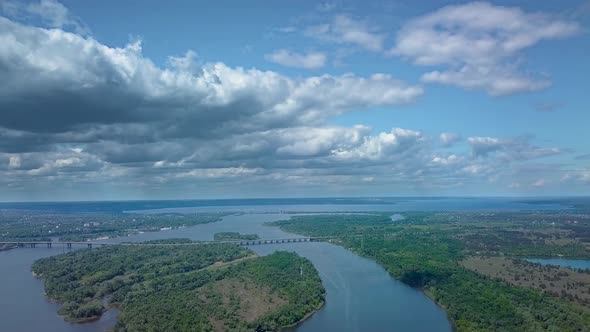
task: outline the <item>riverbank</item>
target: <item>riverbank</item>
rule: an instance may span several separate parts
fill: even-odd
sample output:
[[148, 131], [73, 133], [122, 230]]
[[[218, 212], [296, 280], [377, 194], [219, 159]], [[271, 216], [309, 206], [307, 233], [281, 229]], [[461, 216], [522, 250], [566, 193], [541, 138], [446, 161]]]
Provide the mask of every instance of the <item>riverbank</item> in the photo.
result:
[[[352, 247], [347, 247], [343, 241], [338, 239], [331, 242], [333, 244], [340, 246], [349, 251], [359, 256], [370, 260], [374, 262], [385, 270], [388, 275], [394, 280], [398, 280], [396, 276], [384, 265], [378, 261], [375, 257], [369, 255], [365, 252], [356, 248]], [[417, 290], [423, 294], [428, 298], [439, 308], [444, 312], [448, 319], [452, 331], [457, 331], [456, 322], [448, 316], [447, 308], [444, 304], [437, 300], [433, 292], [423, 287], [417, 287], [410, 285], [406, 284], [407, 286]]]
[[[388, 214], [378, 218], [357, 215], [351, 216], [301, 216], [274, 223], [286, 231], [308, 236], [335, 236], [341, 239], [338, 243], [358, 254], [374, 260], [387, 270], [394, 279], [420, 290], [442, 309], [453, 322], [454, 328], [461, 331], [484, 330], [528, 331], [547, 330], [562, 330], [569, 326], [581, 331], [590, 324], [590, 314], [574, 304], [556, 295], [550, 296], [529, 288], [506, 284], [496, 279], [496, 271], [488, 276], [469, 270], [460, 264], [467, 250], [474, 244], [465, 240], [466, 227], [457, 227], [456, 215], [452, 215], [452, 221], [439, 220], [440, 215], [424, 213], [406, 213], [406, 222], [392, 225]], [[483, 227], [490, 232], [501, 232], [503, 224], [478, 223], [473, 226], [478, 231], [476, 240], [480, 239]], [[556, 318], [550, 320], [541, 319], [549, 313]], [[535, 282], [543, 289], [544, 281], [537, 278]]]
[[105, 308], [101, 314], [99, 315], [84, 318], [80, 318], [78, 319], [70, 317], [66, 315], [58, 315], [65, 321], [69, 323], [78, 324], [82, 324], [95, 322], [101, 319], [102, 315], [109, 310]]
[[0, 245], [0, 252], [2, 251], [6, 251], [18, 248], [18, 246], [16, 245]]
[[294, 323], [280, 328], [279, 331], [283, 332], [291, 329], [298, 326], [303, 323], [314, 315], [321, 309], [322, 309], [326, 302], [327, 301], [322, 301], [315, 309], [307, 314], [301, 319], [298, 321]]

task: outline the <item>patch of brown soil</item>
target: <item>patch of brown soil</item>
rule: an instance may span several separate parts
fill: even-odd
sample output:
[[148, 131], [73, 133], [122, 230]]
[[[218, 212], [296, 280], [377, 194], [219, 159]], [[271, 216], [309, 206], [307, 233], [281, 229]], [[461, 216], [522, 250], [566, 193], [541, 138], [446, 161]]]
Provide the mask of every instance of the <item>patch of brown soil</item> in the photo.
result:
[[565, 298], [583, 305], [590, 307], [590, 274], [569, 269], [564, 267], [546, 266], [531, 263], [526, 261], [501, 257], [469, 257], [461, 262], [461, 265], [468, 269], [489, 277], [495, 279], [499, 279], [513, 285], [541, 290], [554, 296]]
[[225, 304], [229, 304], [231, 300], [239, 301], [239, 308], [237, 312], [240, 317], [246, 321], [251, 322], [280, 307], [288, 302], [266, 287], [262, 287], [237, 279], [225, 279], [220, 281], [215, 282], [212, 287], [217, 292], [222, 296], [222, 300]]

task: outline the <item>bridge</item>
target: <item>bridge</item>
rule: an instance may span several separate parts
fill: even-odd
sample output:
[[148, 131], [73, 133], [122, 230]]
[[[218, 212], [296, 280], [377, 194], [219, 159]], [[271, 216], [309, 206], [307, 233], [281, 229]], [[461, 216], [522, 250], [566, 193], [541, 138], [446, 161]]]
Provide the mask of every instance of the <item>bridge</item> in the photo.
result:
[[26, 247], [35, 248], [51, 248], [55, 246], [71, 249], [74, 247], [85, 247], [89, 248], [120, 245], [118, 246], [140, 246], [144, 247], [157, 246], [189, 246], [213, 244], [223, 243], [228, 244], [234, 244], [242, 246], [297, 243], [310, 242], [330, 242], [337, 237], [299, 237], [295, 238], [266, 239], [244, 240], [222, 240], [200, 241], [181, 243], [157, 243], [135, 242], [123, 242], [119, 243], [111, 242], [83, 241], [10, 241], [0, 242], [0, 246]]

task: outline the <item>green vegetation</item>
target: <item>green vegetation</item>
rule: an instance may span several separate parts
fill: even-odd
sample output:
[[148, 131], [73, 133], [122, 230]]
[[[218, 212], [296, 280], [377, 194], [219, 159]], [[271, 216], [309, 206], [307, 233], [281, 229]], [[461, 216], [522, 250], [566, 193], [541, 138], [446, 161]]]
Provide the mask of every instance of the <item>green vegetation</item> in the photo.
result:
[[[534, 233], [546, 234], [547, 229], [555, 229], [557, 224], [541, 222], [533, 224], [534, 216], [509, 213], [491, 214], [453, 214], [405, 213], [403, 221], [391, 222], [389, 214], [355, 215], [296, 216], [288, 220], [271, 223], [287, 231], [309, 236], [335, 236], [339, 238], [338, 243], [360, 254], [373, 258], [382, 265], [397, 279], [411, 286], [423, 289], [426, 293], [445, 309], [458, 331], [586, 331], [590, 329], [590, 308], [533, 289], [513, 286], [505, 282], [464, 268], [460, 262], [470, 255], [497, 255], [506, 253], [531, 254], [539, 251], [540, 241]], [[555, 243], [546, 242], [552, 249], [544, 252], [556, 252], [563, 248], [562, 240]], [[567, 232], [573, 244], [567, 244], [568, 249], [573, 245], [585, 247], [580, 239]], [[505, 234], [506, 230], [514, 231], [511, 237], [495, 240], [499, 234]], [[588, 255], [587, 251], [575, 251], [579, 255]], [[557, 240], [554, 234], [543, 239]], [[472, 236], [478, 236], [482, 241], [474, 242]], [[531, 241], [517, 241], [526, 237]]]
[[151, 232], [166, 229], [193, 226], [199, 224], [219, 221], [226, 214], [216, 213], [190, 214], [116, 214], [94, 213], [61, 213], [30, 211], [24, 211], [0, 210], [0, 241], [49, 241], [53, 238], [72, 241], [82, 241], [104, 237], [115, 237], [142, 232]]
[[[317, 309], [324, 302], [324, 290], [316, 270], [308, 260], [293, 253], [279, 252], [263, 257], [255, 257], [251, 251], [231, 244], [213, 244], [194, 246], [111, 246], [98, 249], [81, 250], [38, 260], [32, 267], [34, 273], [44, 279], [46, 292], [49, 297], [63, 303], [60, 312], [69, 321], [81, 321], [97, 318], [105, 309], [101, 303], [102, 299], [121, 310], [115, 331], [253, 331], [269, 331], [298, 322]], [[187, 241], [175, 239], [174, 243]]]
[[238, 232], [220, 232], [214, 234], [214, 240], [222, 241], [243, 240], [255, 240], [260, 238], [257, 234], [241, 234]]
[[573, 270], [564, 267], [543, 265], [529, 262], [525, 260], [517, 259], [511, 259], [503, 257], [470, 257], [460, 262], [464, 267], [484, 275], [497, 279], [502, 280], [512, 285], [536, 289], [550, 294], [556, 297], [566, 298], [571, 301], [577, 302], [582, 305], [590, 307], [590, 270]]

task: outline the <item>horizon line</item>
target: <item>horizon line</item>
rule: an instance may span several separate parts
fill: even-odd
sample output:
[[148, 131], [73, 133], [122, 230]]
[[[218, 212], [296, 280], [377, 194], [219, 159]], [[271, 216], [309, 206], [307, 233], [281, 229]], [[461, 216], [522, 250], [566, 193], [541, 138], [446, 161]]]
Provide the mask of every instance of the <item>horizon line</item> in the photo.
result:
[[439, 198], [465, 198], [463, 199], [478, 198], [482, 199], [491, 198], [539, 198], [543, 199], [558, 198], [590, 198], [590, 195], [423, 195], [409, 195], [407, 196], [334, 196], [286, 197], [257, 197], [241, 198], [237, 197], [233, 198], [176, 198], [154, 199], [125, 199], [103, 200], [41, 200], [23, 201], [19, 200], [15, 201], [0, 201], [0, 204], [31, 203], [80, 203], [133, 202], [161, 202], [184, 201], [220, 201], [243, 200], [279, 200], [312, 199], [400, 199], [409, 198], [413, 199], [420, 198], [426, 199], [430, 198], [434, 199]]

